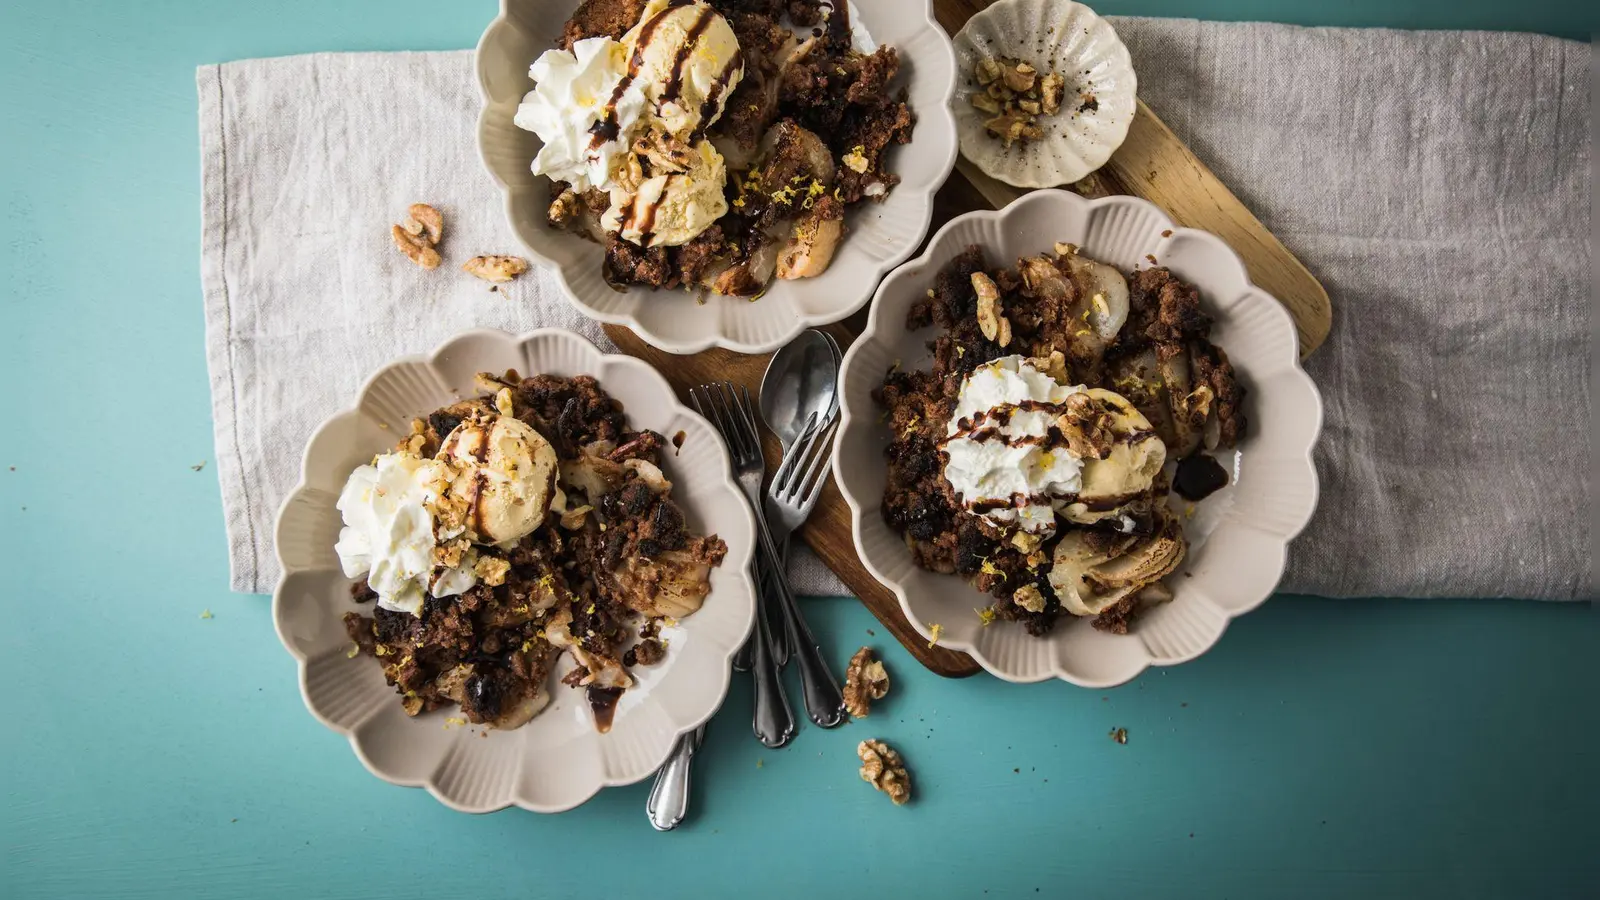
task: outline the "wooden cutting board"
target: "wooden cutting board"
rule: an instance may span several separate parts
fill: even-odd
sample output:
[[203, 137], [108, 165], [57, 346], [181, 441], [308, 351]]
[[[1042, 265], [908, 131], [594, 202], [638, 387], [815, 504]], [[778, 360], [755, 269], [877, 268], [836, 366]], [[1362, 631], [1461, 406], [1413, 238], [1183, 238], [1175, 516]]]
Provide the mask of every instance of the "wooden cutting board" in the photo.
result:
[[[1179, 225], [1211, 231], [1227, 242], [1243, 259], [1253, 281], [1282, 302], [1295, 320], [1303, 356], [1322, 344], [1331, 326], [1331, 306], [1327, 293], [1306, 268], [1141, 101], [1126, 141], [1103, 169], [1070, 188], [1088, 196], [1129, 193], [1157, 204]], [[869, 574], [857, 558], [851, 535], [849, 509], [830, 478], [815, 510], [799, 534], [897, 640], [934, 673], [951, 677], [965, 677], [981, 670], [968, 655], [930, 645], [906, 621], [893, 594]], [[719, 349], [680, 357], [649, 346], [624, 327], [607, 325], [604, 330], [623, 352], [653, 364], [686, 400], [688, 386], [724, 379], [747, 385], [756, 394], [770, 355], [750, 356]], [[962, 158], [955, 173], [937, 195], [930, 234], [956, 215], [977, 209], [1001, 207], [1024, 192], [984, 176]], [[949, 33], [955, 34], [972, 14], [987, 4], [984, 0], [933, 0], [938, 20]], [[863, 312], [828, 328], [845, 347], [859, 334], [865, 318]], [[776, 466], [780, 449], [775, 437], [765, 435], [769, 474]]]

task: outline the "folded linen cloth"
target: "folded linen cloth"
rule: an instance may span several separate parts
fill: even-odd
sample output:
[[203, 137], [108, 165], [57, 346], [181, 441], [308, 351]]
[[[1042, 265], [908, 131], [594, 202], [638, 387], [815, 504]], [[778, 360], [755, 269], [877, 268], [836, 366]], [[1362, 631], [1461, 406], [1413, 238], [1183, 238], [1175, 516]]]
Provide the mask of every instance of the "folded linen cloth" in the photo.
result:
[[[1590, 596], [1589, 117], [1588, 48], [1576, 42], [1523, 34], [1331, 29], [1150, 19], [1117, 19], [1140, 75], [1141, 95], [1329, 287], [1336, 313], [1332, 336], [1308, 363], [1326, 404], [1326, 427], [1316, 456], [1323, 493], [1316, 517], [1292, 547], [1285, 591], [1338, 596], [1499, 596], [1564, 600]], [[425, 351], [459, 330], [487, 325], [516, 332], [550, 324], [575, 329], [609, 350], [602, 332], [565, 303], [553, 279], [535, 270], [499, 292], [454, 271], [470, 254], [518, 252], [496, 188], [478, 162], [474, 141], [478, 102], [470, 51], [328, 54], [235, 62], [198, 69], [203, 191], [203, 283], [216, 447], [235, 591], [268, 592], [279, 574], [270, 541], [276, 509], [296, 479], [302, 450], [317, 422], [351, 402], [366, 375], [395, 356]], [[446, 268], [427, 278], [390, 246], [389, 225], [418, 200], [439, 206], [447, 219]], [[847, 592], [813, 555], [801, 552], [790, 574], [805, 594]]]

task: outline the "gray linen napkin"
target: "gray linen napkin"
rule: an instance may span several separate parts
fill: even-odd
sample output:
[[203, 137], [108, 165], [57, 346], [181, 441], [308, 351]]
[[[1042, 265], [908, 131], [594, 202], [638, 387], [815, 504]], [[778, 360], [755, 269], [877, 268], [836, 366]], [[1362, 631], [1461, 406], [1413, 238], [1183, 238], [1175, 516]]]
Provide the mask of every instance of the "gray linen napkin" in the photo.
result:
[[[1575, 598], [1592, 595], [1589, 531], [1589, 50], [1580, 43], [1520, 34], [1421, 33], [1119, 18], [1140, 75], [1141, 95], [1329, 287], [1336, 314], [1334, 333], [1308, 364], [1328, 409], [1317, 461], [1323, 489], [1319, 512], [1293, 547], [1284, 590], [1325, 595]], [[396, 355], [422, 352], [465, 327], [569, 326], [607, 346], [598, 328], [571, 311], [551, 278], [534, 271], [500, 293], [457, 271], [462, 260], [480, 253], [517, 251], [494, 186], [477, 161], [473, 138], [478, 105], [470, 51], [440, 53], [330, 54], [236, 62], [198, 69], [204, 198], [203, 279], [216, 444], [235, 591], [269, 591], [279, 575], [270, 539], [276, 508], [295, 480], [304, 443], [319, 420], [350, 402], [367, 374]], [[388, 227], [417, 200], [436, 204], [447, 216], [444, 268], [422, 274], [390, 247]], [[813, 555], [800, 553], [790, 574], [805, 594], [845, 593]]]

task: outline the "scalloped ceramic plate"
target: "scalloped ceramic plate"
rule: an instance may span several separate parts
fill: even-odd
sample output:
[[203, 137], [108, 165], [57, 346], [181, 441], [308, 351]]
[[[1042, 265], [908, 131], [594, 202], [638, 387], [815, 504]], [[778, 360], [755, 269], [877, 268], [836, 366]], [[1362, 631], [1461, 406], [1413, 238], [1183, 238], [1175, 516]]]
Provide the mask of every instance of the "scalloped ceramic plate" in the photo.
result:
[[[1128, 50], [1108, 22], [1085, 5], [1067, 0], [1002, 0], [973, 15], [953, 40], [958, 66], [958, 85], [953, 106], [962, 154], [991, 177], [1025, 189], [1071, 184], [1101, 167], [1124, 140], [1137, 109], [1136, 78]], [[1066, 95], [1060, 113], [1039, 119], [1045, 138], [1009, 148], [985, 132], [984, 122], [988, 117], [970, 104], [972, 94], [983, 90], [973, 74], [977, 62], [1001, 56], [1018, 58], [1046, 71], [1053, 70], [1066, 76]], [[1092, 111], [1078, 111], [1081, 91], [1091, 92], [1099, 106]]]
[[865, 304], [879, 278], [914, 251], [928, 230], [934, 194], [953, 168], [958, 142], [949, 103], [956, 84], [955, 60], [948, 37], [933, 18], [929, 0], [874, 0], [863, 5], [858, 18], [875, 42], [898, 47], [902, 62], [901, 83], [917, 119], [911, 143], [890, 149], [888, 168], [903, 179], [882, 203], [861, 203], [847, 217], [848, 232], [827, 272], [815, 278], [775, 282], [757, 302], [712, 295], [702, 305], [687, 291], [613, 290], [601, 277], [602, 250], [596, 244], [550, 227], [546, 220], [548, 179], [534, 176], [529, 168], [541, 145], [536, 136], [513, 125], [519, 100], [532, 88], [527, 69], [540, 53], [553, 46], [577, 0], [502, 0], [501, 14], [487, 29], [477, 48], [477, 67], [483, 99], [478, 131], [480, 151], [487, 168], [503, 189], [509, 222], [532, 259], [553, 271], [567, 296], [586, 316], [607, 323], [627, 326], [655, 348], [684, 355], [717, 346], [746, 354], [773, 351], [807, 328], [841, 320]]
[[[856, 549], [868, 570], [895, 593], [906, 616], [919, 633], [930, 638], [933, 622], [943, 626], [939, 645], [968, 653], [985, 669], [1003, 679], [1022, 682], [1058, 678], [1089, 688], [1124, 683], [1150, 665], [1171, 665], [1195, 658], [1217, 642], [1230, 619], [1256, 607], [1271, 594], [1282, 574], [1288, 542], [1306, 525], [1319, 493], [1311, 452], [1321, 427], [1321, 400], [1313, 383], [1300, 368], [1293, 322], [1280, 303], [1249, 281], [1240, 259], [1213, 234], [1176, 227], [1155, 205], [1123, 195], [1091, 201], [1061, 190], [1031, 192], [999, 211], [970, 213], [952, 220], [933, 237], [925, 253], [891, 273], [876, 293], [865, 332], [844, 357], [842, 375], [842, 422], [834, 458], [834, 478], [851, 509]], [[1177, 576], [1168, 580], [1176, 598], [1146, 611], [1130, 635], [1114, 635], [1095, 630], [1088, 620], [1066, 618], [1045, 638], [1030, 637], [1021, 627], [1000, 621], [983, 628], [975, 611], [986, 599], [963, 580], [916, 568], [902, 538], [885, 524], [879, 512], [887, 475], [883, 452], [889, 438], [871, 394], [896, 360], [908, 368], [927, 368], [934, 328], [910, 331], [903, 326], [910, 305], [927, 291], [940, 268], [971, 244], [983, 246], [992, 264], [1012, 264], [1019, 256], [1048, 251], [1056, 240], [1079, 244], [1085, 254], [1128, 272], [1151, 256], [1200, 289], [1205, 306], [1217, 318], [1212, 337], [1227, 353], [1247, 390], [1248, 435], [1232, 454], [1217, 454], [1233, 476], [1233, 483], [1198, 505], [1186, 528], [1192, 546]]]
[[[396, 784], [423, 787], [445, 804], [461, 811], [486, 812], [513, 805], [539, 812], [559, 812], [581, 804], [603, 787], [630, 784], [650, 775], [664, 761], [677, 737], [711, 718], [727, 693], [732, 658], [754, 622], [753, 586], [747, 574], [755, 527], [745, 498], [732, 478], [727, 454], [711, 425], [678, 402], [665, 380], [645, 363], [626, 356], [601, 354], [591, 343], [567, 331], [546, 328], [518, 337], [494, 330], [467, 331], [442, 344], [429, 356], [398, 359], [371, 376], [353, 407], [331, 417], [315, 432], [305, 452], [301, 480], [279, 511], [275, 543], [284, 574], [274, 592], [273, 613], [279, 637], [298, 663], [301, 692], [310, 711], [329, 728], [347, 736], [359, 759], [374, 775]], [[598, 734], [582, 692], [554, 683], [546, 709], [521, 729], [481, 733], [481, 726], [446, 727], [446, 709], [410, 719], [370, 658], [348, 658], [342, 615], [356, 608], [333, 548], [342, 523], [334, 504], [350, 471], [390, 448], [414, 418], [472, 393], [474, 373], [509, 369], [527, 374], [592, 375], [624, 406], [631, 425], [670, 435], [685, 431], [682, 451], [663, 463], [692, 528], [721, 535], [729, 547], [724, 564], [713, 571], [710, 595], [701, 610], [679, 624], [664, 662], [635, 672], [640, 684], [623, 695], [610, 733]]]

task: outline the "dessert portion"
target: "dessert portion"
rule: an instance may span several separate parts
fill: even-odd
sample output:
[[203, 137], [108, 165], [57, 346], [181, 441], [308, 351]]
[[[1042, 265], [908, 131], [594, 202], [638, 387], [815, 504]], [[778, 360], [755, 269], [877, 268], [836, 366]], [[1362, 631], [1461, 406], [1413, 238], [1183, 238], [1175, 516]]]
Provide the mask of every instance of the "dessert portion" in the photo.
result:
[[542, 54], [529, 71], [535, 85], [515, 114], [516, 125], [539, 135], [543, 145], [531, 169], [551, 179], [550, 224], [586, 236], [605, 247], [603, 271], [611, 286], [679, 287], [753, 298], [763, 293], [772, 278], [810, 278], [826, 270], [845, 232], [845, 209], [866, 199], [883, 199], [898, 180], [883, 167], [887, 147], [909, 141], [914, 119], [902, 96], [890, 88], [901, 61], [892, 47], [865, 53], [855, 48], [847, 3], [815, 0], [584, 0], [566, 24], [560, 45]]
[[600, 731], [608, 730], [617, 700], [634, 683], [630, 668], [657, 663], [667, 651], [661, 628], [698, 610], [709, 592], [710, 573], [727, 551], [720, 538], [692, 534], [659, 462], [664, 439], [653, 431], [631, 431], [621, 410], [592, 377], [526, 377], [508, 371], [503, 377], [478, 376], [488, 394], [448, 406], [417, 420], [397, 448], [352, 471], [337, 503], [345, 524], [335, 548], [358, 603], [375, 603], [370, 615], [348, 612], [343, 621], [358, 654], [377, 659], [409, 716], [455, 704], [470, 722], [511, 729], [526, 723], [550, 701], [546, 680], [562, 652], [574, 662], [561, 681], [585, 689]]
[[891, 370], [876, 393], [891, 433], [883, 516], [904, 537], [919, 567], [963, 577], [992, 599], [982, 618], [1022, 622], [1032, 635], [1047, 634], [1062, 615], [1094, 617], [1096, 627], [1124, 634], [1142, 606], [1173, 596], [1162, 580], [1178, 568], [1188, 547], [1183, 522], [1193, 509], [1169, 498], [1176, 477], [1181, 497], [1194, 502], [1227, 483], [1227, 473], [1205, 451], [1234, 446], [1246, 429], [1242, 390], [1224, 352], [1209, 341], [1211, 322], [1195, 289], [1159, 266], [1125, 274], [1060, 243], [1052, 254], [1021, 258], [1014, 269], [991, 268], [979, 247], [970, 248], [947, 265], [908, 316], [907, 328], [938, 327], [930, 370]]

